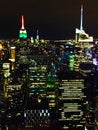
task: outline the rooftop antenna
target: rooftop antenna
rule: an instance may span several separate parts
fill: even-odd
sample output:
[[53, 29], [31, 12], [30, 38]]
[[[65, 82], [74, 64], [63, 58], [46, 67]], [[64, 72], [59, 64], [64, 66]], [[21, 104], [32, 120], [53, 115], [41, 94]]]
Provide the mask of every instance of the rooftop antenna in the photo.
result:
[[21, 29], [24, 30], [25, 29], [24, 26], [24, 16], [22, 14], [22, 20], [21, 18], [22, 22], [21, 20], [22, 24]]
[[83, 5], [81, 5], [81, 11], [80, 24], [80, 30], [83, 30]]

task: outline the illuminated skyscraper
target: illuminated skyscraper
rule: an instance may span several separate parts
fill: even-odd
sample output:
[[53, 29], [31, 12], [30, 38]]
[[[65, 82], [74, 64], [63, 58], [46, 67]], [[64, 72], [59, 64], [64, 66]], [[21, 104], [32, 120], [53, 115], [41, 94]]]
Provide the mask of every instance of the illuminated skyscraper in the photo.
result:
[[37, 30], [36, 40], [39, 40], [39, 31]]
[[11, 46], [13, 47], [10, 47], [10, 60], [11, 62], [15, 62], [15, 57], [16, 59], [15, 52], [15, 46]]
[[88, 35], [84, 30], [83, 27], [83, 5], [81, 5], [81, 10], [80, 25], [80, 29], [77, 29], [76, 27], [76, 37], [75, 41], [76, 39], [75, 48], [76, 46], [75, 55], [75, 70], [78, 71], [79, 71], [79, 67], [80, 63], [86, 62], [87, 63], [92, 63], [92, 58], [91, 49], [93, 46], [92, 41], [93, 43], [93, 37]]
[[[54, 69], [55, 67], [53, 61], [49, 67], [49, 71], [47, 71], [47, 67], [48, 61], [49, 60], [47, 54], [42, 53], [42, 50], [38, 50], [40, 49], [38, 48], [42, 46], [40, 46], [36, 44], [36, 46], [32, 46], [32, 50], [36, 51], [31, 54], [33, 55], [30, 55], [29, 63], [28, 76], [28, 98], [26, 107], [24, 112], [25, 124], [25, 128], [29, 129], [30, 130], [35, 129], [33, 130], [40, 129], [45, 129], [47, 130], [51, 128], [49, 127], [56, 127], [55, 124], [56, 120], [57, 121], [54, 115], [56, 112], [55, 110], [58, 110], [56, 109], [57, 103], [57, 84], [58, 86], [57, 78], [55, 74]], [[45, 51], [44, 48], [45, 50], [44, 45], [42, 49]], [[50, 71], [51, 69], [52, 71], [52, 72]], [[53, 112], [55, 111], [55, 113]]]
[[15, 68], [15, 46], [14, 46], [10, 48], [11, 57], [10, 62], [11, 60], [12, 68], [10, 69], [14, 70]]
[[23, 39], [27, 38], [27, 32], [24, 26], [24, 16], [22, 14], [21, 25], [22, 23], [21, 28], [19, 34], [19, 38]]
[[38, 29], [37, 29], [35, 41], [36, 44], [39, 44], [39, 33]]
[[[84, 104], [83, 106], [84, 102], [85, 95], [84, 91], [85, 87], [84, 84], [84, 80], [81, 74], [77, 73], [73, 71], [69, 71], [71, 72], [64, 72], [63, 75], [61, 72], [60, 74], [59, 79], [60, 83], [59, 92], [59, 122], [60, 130], [64, 130], [62, 129], [69, 130], [74, 130], [72, 129], [79, 130], [84, 130], [85, 119], [84, 114]], [[61, 77], [61, 73], [62, 75]]]
[[[55, 50], [56, 54], [54, 55], [58, 55], [58, 59], [57, 57], [58, 61], [56, 62], [56, 66], [57, 66], [59, 71], [64, 70], [74, 71], [74, 41], [68, 40], [55, 40], [54, 42], [55, 46]], [[58, 62], [58, 66], [57, 64]]]

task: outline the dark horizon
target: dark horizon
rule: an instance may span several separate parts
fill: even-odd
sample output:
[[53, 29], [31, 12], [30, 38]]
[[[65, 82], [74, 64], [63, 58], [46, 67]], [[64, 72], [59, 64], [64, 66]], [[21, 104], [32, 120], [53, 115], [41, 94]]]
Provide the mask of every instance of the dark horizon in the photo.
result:
[[83, 4], [83, 28], [87, 34], [94, 37], [96, 39], [98, 36], [98, 31], [97, 27], [98, 19], [98, 8], [97, 10], [98, 1], [96, 0], [91, 1], [87, 0], [75, 0], [73, 1], [69, 0], [65, 0], [59, 1], [61, 0], [48, 1], [50, 0], [44, 1], [46, 0], [40, 1], [31, 0], [27, 1], [19, 0], [13, 2], [12, 0], [8, 1], [4, 0], [0, 2], [0, 38], [18, 38], [20, 27], [21, 29], [21, 15], [24, 15], [25, 21], [25, 27], [27, 31], [28, 35], [28, 37], [32, 37], [31, 36], [35, 37], [37, 28], [39, 31], [40, 38], [45, 39], [74, 39], [75, 37], [75, 28], [80, 28], [80, 12], [81, 4]]

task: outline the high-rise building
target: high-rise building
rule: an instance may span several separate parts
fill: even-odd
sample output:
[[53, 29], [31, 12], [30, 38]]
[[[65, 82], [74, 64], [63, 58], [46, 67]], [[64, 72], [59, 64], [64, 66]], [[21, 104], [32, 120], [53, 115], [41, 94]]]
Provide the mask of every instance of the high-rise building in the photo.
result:
[[80, 29], [77, 29], [76, 27], [76, 38], [75, 49], [76, 47], [75, 52], [75, 70], [78, 71], [79, 71], [79, 67], [80, 63], [84, 62], [85, 64], [85, 62], [88, 63], [92, 63], [92, 58], [91, 49], [93, 46], [92, 41], [93, 43], [93, 37], [88, 35], [87, 32], [86, 34], [83, 28], [83, 5], [81, 5], [81, 10], [80, 25]]
[[11, 61], [14, 62], [15, 62], [15, 46], [14, 46], [10, 48], [11, 52], [10, 51], [11, 55]]
[[[74, 41], [70, 40], [56, 40], [55, 42], [54, 40], [55, 50], [55, 54], [57, 57], [55, 61], [56, 62], [56, 66], [58, 66], [59, 72], [60, 71], [65, 70], [74, 71], [74, 48], [75, 44], [74, 46]], [[57, 64], [58, 62], [58, 65]]]
[[[32, 50], [36, 51], [30, 55], [29, 56], [29, 60], [28, 77], [28, 97], [27, 104], [25, 108], [24, 114], [25, 124], [25, 128], [29, 129], [33, 130], [32, 129], [36, 130], [37, 129], [46, 129], [46, 130], [52, 127], [56, 127], [57, 119], [54, 115], [55, 114], [57, 109], [56, 110], [57, 104], [57, 84], [58, 86], [57, 78], [55, 74], [54, 66], [53, 62], [49, 67], [49, 69], [47, 66], [49, 61], [47, 60], [50, 60], [47, 54], [44, 54], [41, 52], [43, 49], [43, 53], [45, 50], [44, 46], [38, 45], [36, 43], [36, 46], [32, 46]], [[39, 50], [40, 52], [37, 51]], [[46, 69], [48, 68], [49, 70]], [[41, 49], [42, 46], [42, 50]]]
[[14, 70], [15, 68], [15, 61], [16, 57], [15, 50], [15, 46], [11, 46], [13, 47], [10, 47], [10, 59], [9, 59], [11, 62], [11, 70]]
[[79, 73], [73, 71], [63, 72], [61, 76], [61, 73], [59, 74], [60, 76], [58, 76], [60, 85], [59, 90], [59, 125], [61, 130], [65, 129], [66, 130], [71, 130], [75, 129], [79, 130], [81, 130], [79, 129], [84, 130], [85, 121], [84, 108], [84, 101], [86, 100], [84, 100], [86, 96], [85, 95], [84, 91], [85, 89], [84, 80], [83, 76]]
[[27, 37], [27, 32], [24, 26], [24, 16], [22, 14], [21, 24], [21, 28], [19, 34], [19, 38], [22, 39], [26, 39]]
[[37, 29], [36, 40], [39, 40], [39, 31]]
[[98, 78], [97, 79], [98, 72], [93, 69], [92, 72], [89, 73], [86, 77], [86, 83], [85, 81], [86, 85], [86, 95], [85, 110], [86, 123], [85, 127], [89, 130], [90, 128], [90, 130], [94, 130], [96, 125], [97, 125], [97, 120], [98, 122], [97, 115], [97, 110], [98, 110], [97, 106], [98, 102], [97, 104], [98, 100], [98, 96], [97, 98], [98, 90], [97, 88], [98, 86], [97, 82]]

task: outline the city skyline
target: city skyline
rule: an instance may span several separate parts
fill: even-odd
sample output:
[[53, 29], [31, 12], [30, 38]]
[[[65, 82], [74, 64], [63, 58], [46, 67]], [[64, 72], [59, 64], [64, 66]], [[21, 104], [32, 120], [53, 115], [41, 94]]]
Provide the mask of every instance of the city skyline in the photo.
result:
[[36, 31], [38, 28], [39, 32], [40, 38], [47, 39], [66, 39], [75, 38], [75, 28], [80, 28], [80, 12], [81, 4], [83, 4], [83, 10], [84, 8], [83, 15], [83, 28], [86, 32], [87, 33], [91, 35], [95, 38], [97, 38], [98, 36], [97, 24], [98, 22], [98, 12], [97, 8], [98, 2], [97, 0], [90, 1], [86, 0], [76, 0], [72, 1], [66, 0], [61, 1], [57, 0], [52, 1], [46, 0], [48, 1], [42, 0], [44, 1], [34, 1], [36, 0], [30, 1], [32, 0], [28, 1], [14, 1], [14, 2], [11, 0], [9, 2], [5, 1], [0, 1], [0, 6], [1, 4], [0, 11], [0, 38], [15, 38], [19, 36], [19, 31], [21, 27], [21, 15], [24, 15], [25, 21], [25, 27], [27, 31], [28, 35], [28, 37], [34, 36], [36, 35]]

